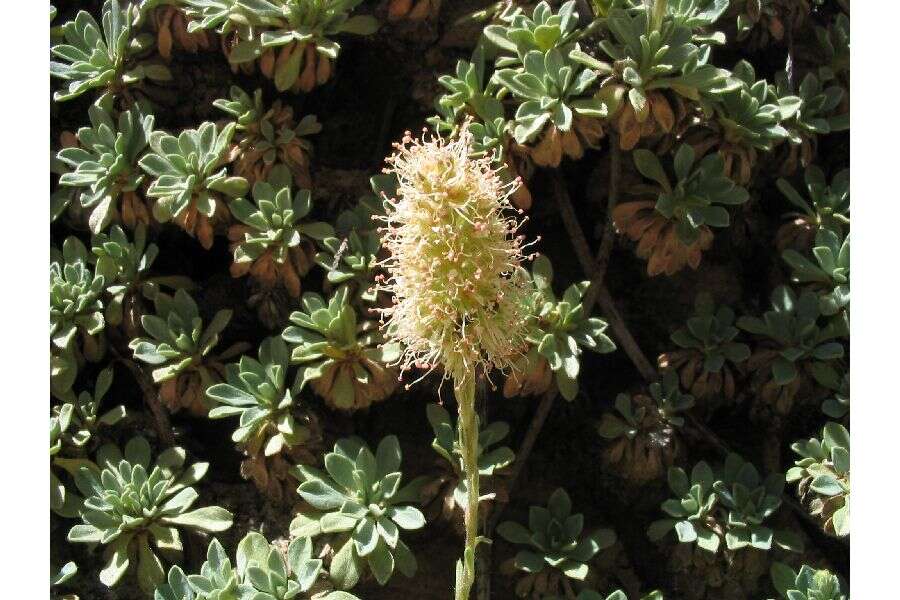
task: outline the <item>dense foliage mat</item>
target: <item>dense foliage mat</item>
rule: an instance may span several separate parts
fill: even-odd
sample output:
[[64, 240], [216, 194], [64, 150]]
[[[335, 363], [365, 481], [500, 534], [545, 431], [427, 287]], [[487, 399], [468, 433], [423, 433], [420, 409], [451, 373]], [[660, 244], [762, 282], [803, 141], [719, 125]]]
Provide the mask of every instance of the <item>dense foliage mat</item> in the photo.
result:
[[849, 0], [61, 0], [51, 8], [50, 383], [51, 597], [71, 599], [240, 600], [433, 598], [611, 600], [848, 599], [850, 488], [850, 397]]

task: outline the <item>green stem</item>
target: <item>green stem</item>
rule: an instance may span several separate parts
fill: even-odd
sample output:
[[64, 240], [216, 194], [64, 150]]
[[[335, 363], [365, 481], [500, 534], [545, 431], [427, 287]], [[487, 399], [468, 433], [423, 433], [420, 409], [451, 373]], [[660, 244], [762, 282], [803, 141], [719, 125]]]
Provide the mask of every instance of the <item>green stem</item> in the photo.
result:
[[468, 600], [470, 591], [475, 579], [475, 552], [478, 539], [478, 508], [480, 493], [479, 489], [478, 456], [478, 419], [475, 407], [475, 386], [471, 376], [462, 381], [454, 381], [454, 390], [459, 412], [458, 427], [459, 441], [467, 487], [467, 504], [464, 515], [465, 529], [465, 547], [462, 561], [457, 566], [455, 600]]

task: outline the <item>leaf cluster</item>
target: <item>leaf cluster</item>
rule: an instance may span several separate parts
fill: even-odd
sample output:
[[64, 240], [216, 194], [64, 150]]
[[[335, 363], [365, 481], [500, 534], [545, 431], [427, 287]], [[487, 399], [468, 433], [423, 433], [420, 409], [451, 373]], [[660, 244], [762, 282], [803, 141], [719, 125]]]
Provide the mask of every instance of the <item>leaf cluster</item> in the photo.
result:
[[128, 344], [134, 353], [135, 358], [154, 367], [152, 374], [154, 381], [158, 383], [166, 381], [193, 367], [201, 366], [203, 359], [219, 341], [219, 335], [231, 319], [232, 312], [229, 308], [218, 311], [209, 324], [205, 328], [196, 303], [185, 290], [179, 289], [173, 297], [161, 292], [154, 297], [156, 315], [144, 315], [140, 321], [148, 337], [137, 337]]
[[209, 532], [221, 532], [232, 525], [232, 514], [217, 505], [190, 510], [199, 496], [193, 486], [205, 475], [209, 463], [197, 463], [185, 469], [185, 450], [176, 446], [163, 452], [153, 462], [150, 445], [145, 438], [138, 436], [128, 442], [123, 451], [111, 444], [100, 447], [96, 457], [97, 468], [81, 467], [74, 479], [85, 499], [80, 512], [81, 524], [74, 525], [69, 532], [68, 541], [79, 543], [98, 543], [105, 546], [106, 565], [100, 573], [100, 581], [109, 588], [115, 586], [136, 561], [138, 582], [143, 590], [149, 593], [165, 578], [162, 563], [157, 551], [170, 560], [179, 558], [182, 550], [180, 527]]
[[660, 540], [673, 529], [680, 543], [693, 543], [705, 551], [717, 554], [724, 539], [727, 550], [734, 551], [749, 547], [769, 551], [773, 545], [789, 551], [802, 551], [802, 545], [799, 539], [789, 531], [773, 529], [764, 523], [781, 505], [785, 476], [776, 472], [763, 479], [753, 465], [734, 453], [728, 455], [722, 469], [717, 473], [703, 460], [693, 467], [690, 476], [680, 467], [670, 467], [668, 474], [669, 485], [675, 496], [662, 503], [661, 508], [669, 517], [651, 523], [647, 535], [653, 540]]
[[539, 255], [534, 259], [531, 276], [534, 289], [528, 300], [530, 315], [528, 320], [529, 328], [526, 339], [531, 347], [529, 351], [529, 364], [540, 358], [547, 361], [555, 376], [557, 386], [565, 399], [572, 400], [578, 393], [577, 377], [580, 371], [580, 357], [584, 348], [601, 354], [615, 351], [615, 344], [605, 333], [608, 324], [601, 319], [584, 315], [583, 298], [590, 283], [586, 281], [568, 286], [561, 300], [557, 298], [552, 288], [553, 270], [551, 263], [545, 256]]
[[738, 327], [763, 338], [777, 350], [771, 368], [772, 379], [779, 385], [788, 385], [798, 376], [800, 366], [808, 365], [819, 379], [826, 378], [833, 369], [833, 362], [844, 357], [844, 346], [834, 339], [842, 337], [843, 331], [832, 322], [822, 327], [819, 322], [822, 312], [819, 297], [810, 290], [803, 291], [798, 298], [794, 291], [786, 286], [779, 286], [772, 294], [772, 310], [765, 312], [762, 317], [741, 316], [737, 322]]
[[850, 185], [849, 170], [845, 169], [835, 174], [829, 186], [822, 170], [814, 165], [807, 168], [804, 175], [804, 181], [809, 199], [803, 197], [785, 178], [778, 179], [776, 183], [778, 188], [786, 198], [799, 212], [789, 214], [803, 217], [818, 229], [827, 229], [842, 237], [849, 228], [850, 196]]
[[276, 263], [283, 263], [287, 258], [288, 249], [298, 246], [304, 237], [321, 240], [333, 235], [333, 228], [327, 223], [315, 221], [305, 221], [312, 208], [311, 194], [309, 190], [299, 190], [291, 196], [292, 177], [288, 168], [282, 164], [277, 164], [272, 169], [266, 181], [258, 181], [252, 187], [252, 200], [241, 197], [231, 201], [229, 205], [232, 215], [249, 228], [242, 241], [235, 246], [234, 259], [236, 263], [250, 262], [259, 258], [266, 253], [270, 253]]
[[103, 330], [104, 322], [101, 296], [105, 283], [104, 277], [94, 272], [89, 263], [87, 250], [83, 243], [74, 236], [70, 236], [64, 241], [61, 253], [55, 252], [50, 265], [50, 336], [53, 346], [62, 351], [70, 349], [77, 332], [93, 335]]
[[312, 292], [303, 293], [302, 310], [293, 312], [290, 316], [291, 325], [284, 330], [281, 337], [291, 346], [291, 363], [299, 365], [294, 385], [296, 391], [302, 390], [307, 383], [325, 377], [330, 383], [332, 400], [337, 407], [345, 409], [352, 408], [365, 388], [378, 382], [384, 383], [385, 365], [399, 358], [399, 348], [396, 344], [384, 343], [375, 323], [369, 320], [359, 323], [356, 310], [348, 301], [349, 291], [347, 286], [341, 286], [331, 297], [327, 303], [320, 295]]
[[198, 574], [186, 575], [178, 565], [171, 568], [166, 582], [155, 589], [154, 600], [358, 600], [355, 596], [343, 591], [330, 591], [317, 584], [322, 572], [322, 560], [313, 556], [312, 542], [307, 538], [295, 538], [288, 547], [286, 555], [274, 544], [270, 544], [261, 534], [251, 531], [238, 542], [234, 567], [220, 541], [214, 538], [207, 548], [207, 558]]
[[846, 428], [835, 422], [829, 422], [823, 428], [821, 438], [813, 438], [792, 444], [791, 448], [799, 457], [795, 462], [795, 466], [789, 469], [786, 476], [787, 482], [799, 482], [799, 489], [802, 496], [812, 495], [816, 497], [810, 504], [813, 514], [821, 517], [825, 522], [826, 529], [841, 537], [850, 535], [850, 435]]
[[655, 206], [656, 211], [676, 224], [675, 230], [680, 241], [687, 246], [697, 241], [700, 236], [700, 230], [703, 226], [722, 228], [730, 226], [730, 215], [725, 207], [743, 204], [750, 198], [746, 189], [735, 184], [725, 173], [725, 160], [719, 153], [709, 153], [698, 161], [693, 147], [686, 143], [679, 146], [673, 158], [674, 186], [670, 180], [659, 159], [655, 154], [645, 149], [634, 150], [633, 156], [636, 167], [643, 176], [656, 182], [661, 187]]
[[121, 112], [116, 119], [112, 106], [112, 96], [106, 96], [88, 107], [88, 116], [92, 126], [80, 128], [77, 133], [79, 146], [64, 148], [58, 152], [57, 158], [73, 169], [59, 177], [60, 185], [80, 189], [79, 200], [82, 207], [90, 211], [88, 223], [93, 234], [100, 233], [118, 218], [118, 203], [122, 194], [138, 190], [144, 179], [144, 175], [138, 167], [138, 161], [146, 150], [153, 130], [154, 115], [144, 114], [138, 105]]
[[701, 92], [731, 89], [735, 86], [728, 71], [709, 64], [710, 47], [695, 45], [692, 27], [697, 19], [707, 20], [712, 19], [716, 11], [692, 14], [686, 6], [673, 6], [670, 14], [665, 1], [652, 4], [644, 4], [635, 9], [614, 8], [609, 11], [604, 23], [611, 36], [598, 42], [600, 48], [613, 62], [613, 80], [621, 81], [627, 88], [628, 100], [639, 122], [644, 122], [650, 115], [651, 105], [648, 101], [648, 94], [653, 91], [669, 89], [689, 99], [699, 100]]
[[724, 129], [726, 139], [734, 143], [739, 143], [749, 147], [767, 151], [772, 149], [774, 145], [788, 138], [789, 133], [782, 123], [789, 120], [797, 114], [803, 102], [801, 98], [793, 95], [779, 96], [775, 87], [764, 80], [756, 80], [756, 74], [753, 65], [744, 59], [737, 63], [732, 71], [732, 79], [737, 85], [710, 91], [704, 98], [709, 101], [718, 121]]
[[50, 61], [50, 75], [68, 81], [66, 89], [54, 92], [54, 99], [59, 102], [67, 101], [77, 97], [92, 89], [103, 89], [115, 92], [146, 78], [159, 81], [171, 80], [171, 74], [167, 68], [161, 65], [136, 63], [134, 59], [138, 57], [152, 46], [152, 37], [146, 34], [136, 35], [133, 29], [133, 19], [130, 2], [123, 5], [119, 0], [105, 0], [102, 9], [102, 27], [88, 11], [80, 10], [74, 19], [62, 25], [61, 30], [64, 41], [51, 47], [51, 53], [62, 61]]
[[680, 428], [684, 423], [684, 418], [681, 414], [693, 407], [696, 399], [692, 396], [681, 392], [677, 375], [670, 370], [664, 374], [661, 380], [649, 385], [651, 403], [639, 402], [637, 398], [623, 393], [617, 395], [614, 405], [615, 413], [605, 413], [597, 427], [600, 437], [611, 440], [623, 437], [633, 439], [640, 434], [667, 429]]
[[703, 371], [709, 373], [719, 373], [727, 361], [736, 366], [746, 360], [750, 355], [750, 349], [746, 344], [735, 341], [740, 329], [734, 326], [735, 314], [730, 307], [723, 305], [717, 307], [709, 294], [700, 292], [695, 299], [695, 314], [686, 321], [685, 326], [678, 329], [670, 336], [673, 343], [684, 349], [695, 350], [703, 356]]
[[572, 514], [572, 501], [564, 489], [558, 487], [549, 498], [547, 507], [530, 506], [527, 527], [513, 521], [505, 521], [498, 526], [497, 533], [507, 541], [513, 544], [528, 547], [516, 553], [515, 568], [531, 574], [540, 572], [546, 569], [556, 569], [571, 579], [584, 580], [589, 571], [589, 561], [600, 551], [613, 545], [617, 538], [611, 529], [601, 529], [583, 537], [584, 517], [579, 513]]
[[228, 99], [221, 98], [214, 101], [212, 105], [228, 114], [236, 125], [235, 141], [243, 152], [258, 155], [264, 165], [271, 167], [281, 160], [299, 158], [305, 160], [305, 155], [312, 154], [312, 143], [306, 138], [321, 131], [322, 125], [317, 119], [316, 115], [305, 115], [298, 123], [294, 124], [292, 109], [283, 107], [282, 103], [276, 100], [268, 110], [263, 102], [263, 90], [260, 88], [255, 91], [252, 97], [238, 86], [231, 86]]
[[776, 562], [771, 567], [770, 572], [773, 584], [781, 599], [786, 600], [848, 600], [849, 596], [846, 590], [845, 585], [838, 576], [825, 569], [817, 570], [804, 564], [797, 572], [784, 563]]
[[821, 290], [820, 301], [820, 309], [823, 315], [832, 316], [845, 309], [849, 311], [850, 297], [850, 233], [843, 239], [835, 232], [822, 228], [816, 234], [815, 243], [812, 249], [813, 260], [792, 249], [786, 249], [782, 256], [785, 261], [792, 269], [792, 282], [810, 285]]
[[336, 535], [335, 552], [330, 565], [330, 579], [341, 589], [350, 589], [359, 581], [367, 567], [381, 586], [385, 584], [396, 569], [408, 577], [412, 577], [418, 567], [415, 557], [400, 537], [401, 530], [417, 530], [425, 525], [424, 515], [410, 504], [418, 499], [418, 488], [420, 483], [416, 480], [402, 487], [401, 450], [396, 436], [387, 436], [381, 440], [374, 454], [360, 438], [343, 438], [336, 443], [332, 452], [326, 454], [324, 459], [325, 471], [304, 465], [296, 465], [295, 474], [301, 482], [297, 492], [312, 509], [301, 512], [291, 525], [292, 535], [311, 538], [324, 534]]
[[235, 125], [230, 123], [217, 132], [216, 124], [206, 121], [197, 129], [185, 129], [177, 137], [161, 131], [154, 131], [150, 137], [150, 151], [139, 162], [141, 168], [153, 178], [146, 195], [157, 200], [153, 207], [153, 215], [161, 222], [166, 222], [181, 214], [192, 205], [201, 213], [210, 218], [216, 213], [216, 199], [221, 195], [233, 198], [239, 197], [248, 191], [247, 181], [240, 177], [228, 177], [226, 168], [222, 167], [227, 149], [235, 130]]
[[[53, 395], [64, 400], [71, 396], [71, 388], [77, 375], [80, 363], [85, 356], [93, 361], [99, 360], [104, 350], [102, 335], [105, 325], [103, 300], [102, 296], [106, 282], [104, 277], [90, 266], [87, 250], [83, 243], [74, 236], [69, 236], [63, 243], [62, 252], [52, 247], [49, 274], [49, 293], [50, 297], [49, 322], [51, 365], [51, 391]], [[79, 333], [81, 337], [81, 345], [77, 340]]]
[[[838, 114], [837, 110], [842, 104], [846, 95], [844, 88], [837, 84], [826, 86], [826, 82], [822, 81], [814, 72], [808, 72], [800, 83], [797, 95], [801, 101], [799, 108], [790, 120], [785, 123], [790, 135], [790, 142], [796, 144], [802, 142], [800, 135], [825, 135], [835, 132], [850, 130], [849, 112]], [[785, 72], [780, 72], [776, 78], [776, 89], [779, 97], [789, 96], [792, 92]]]
[[207, 389], [207, 395], [220, 404], [209, 411], [209, 419], [219, 419], [234, 416], [239, 417], [239, 425], [232, 435], [234, 442], [248, 449], [249, 454], [254, 455], [262, 448], [266, 457], [280, 453], [282, 449], [302, 444], [311, 438], [311, 431], [295, 412], [296, 401], [286, 383], [289, 355], [286, 344], [281, 338], [273, 337], [263, 341], [260, 347], [258, 360], [248, 356], [242, 356], [238, 364], [227, 364], [225, 382], [213, 385]]
[[[430, 446], [453, 468], [458, 480], [453, 492], [455, 504], [461, 507], [467, 506], [467, 489], [463, 466], [462, 452], [457, 428], [446, 409], [437, 404], [428, 404], [426, 408], [427, 417], [435, 436]], [[514, 452], [507, 446], [495, 446], [509, 435], [509, 425], [504, 422], [494, 422], [479, 428], [477, 458], [479, 477], [490, 477], [511, 464], [515, 458]]]
[[345, 33], [368, 36], [378, 29], [379, 23], [371, 15], [354, 15], [350, 14], [363, 0], [238, 0], [223, 8], [220, 0], [192, 0], [192, 4], [206, 14], [198, 26], [206, 28], [213, 26], [223, 27], [232, 20], [245, 26], [232, 28], [239, 34], [240, 42], [229, 52], [229, 59], [234, 65], [251, 62], [259, 58], [263, 52], [293, 45], [295, 49], [291, 52], [288, 58], [275, 66], [274, 79], [277, 88], [281, 91], [288, 90], [300, 75], [303, 57], [303, 47], [309, 43], [318, 54], [333, 60], [338, 57], [340, 46], [332, 37]]
[[381, 249], [381, 238], [373, 216], [383, 214], [379, 203], [371, 196], [362, 197], [354, 208], [343, 211], [338, 215], [332, 235], [317, 240], [322, 250], [315, 255], [315, 262], [325, 270], [327, 280], [330, 284], [338, 285], [356, 282], [358, 295], [366, 302], [375, 302], [376, 294], [370, 287], [378, 262], [378, 255]]

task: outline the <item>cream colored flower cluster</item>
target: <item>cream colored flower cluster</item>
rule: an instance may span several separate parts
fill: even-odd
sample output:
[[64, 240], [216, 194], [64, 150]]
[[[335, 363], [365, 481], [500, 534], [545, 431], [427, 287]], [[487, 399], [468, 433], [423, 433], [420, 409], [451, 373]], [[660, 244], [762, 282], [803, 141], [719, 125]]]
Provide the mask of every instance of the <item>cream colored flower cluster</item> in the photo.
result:
[[473, 376], [480, 366], [486, 373], [494, 367], [505, 369], [524, 347], [526, 314], [524, 300], [530, 290], [527, 275], [521, 266], [524, 237], [517, 233], [521, 224], [511, 212], [509, 196], [521, 182], [503, 183], [492, 165], [492, 157], [470, 159], [472, 137], [466, 126], [452, 139], [424, 135], [422, 140], [413, 140], [408, 131], [384, 170], [397, 176], [399, 185], [395, 198], [386, 198], [387, 213], [381, 239], [391, 255], [382, 263], [389, 275], [381, 279], [378, 288], [392, 294], [393, 306], [382, 310], [388, 337], [401, 342], [404, 349], [400, 364], [403, 371], [415, 366], [432, 370], [442, 365], [445, 376], [461, 382]]

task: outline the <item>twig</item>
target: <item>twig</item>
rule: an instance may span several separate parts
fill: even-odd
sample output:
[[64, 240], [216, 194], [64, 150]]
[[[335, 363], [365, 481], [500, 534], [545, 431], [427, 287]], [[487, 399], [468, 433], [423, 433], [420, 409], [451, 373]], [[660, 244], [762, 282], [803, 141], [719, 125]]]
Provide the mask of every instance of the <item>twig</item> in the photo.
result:
[[592, 280], [592, 284], [599, 279], [600, 272], [599, 267], [591, 255], [589, 245], [580, 224], [563, 181], [559, 173], [554, 173], [552, 180], [554, 192], [564, 224], [572, 241], [576, 255], [586, 273]]
[[[576, 255], [583, 269], [591, 281], [590, 287], [595, 289], [596, 302], [600, 304], [604, 315], [607, 319], [617, 340], [644, 379], [652, 382], [658, 378], [657, 371], [637, 344], [615, 304], [610, 293], [603, 283], [605, 268], [602, 272], [597, 262], [591, 255], [590, 249], [582, 228], [579, 223], [567, 191], [559, 175], [553, 177], [555, 193], [564, 224], [572, 241]], [[585, 302], [585, 313], [588, 314], [589, 306]]]
[[603, 284], [608, 267], [611, 253], [615, 239], [613, 213], [618, 202], [619, 182], [621, 167], [621, 154], [617, 134], [611, 131], [609, 136], [610, 152], [610, 165], [606, 212], [606, 223], [602, 235], [600, 247], [596, 255], [595, 261], [597, 265], [594, 281], [585, 294], [584, 303], [585, 314], [589, 314], [596, 300], [599, 286]]
[[160, 440], [165, 446], [170, 447], [175, 445], [174, 434], [166, 411], [160, 403], [157, 388], [148, 378], [141, 368], [132, 361], [118, 355], [117, 360], [123, 364], [131, 373], [137, 382], [142, 391], [145, 402], [152, 413]]
[[[611, 295], [603, 283], [606, 265], [597, 264], [602, 260], [609, 261], [604, 252], [603, 243], [610, 239], [612, 233], [608, 223], [596, 261], [591, 258], [588, 244], [564, 185], [557, 175], [554, 179], [554, 186], [564, 223], [572, 240], [576, 254], [584, 270], [591, 279], [591, 288], [595, 289], [595, 296], [615, 335], [621, 346], [645, 380], [654, 382], [658, 377], [657, 372], [635, 341], [617, 308]], [[706, 426], [700, 422], [692, 415], [687, 414], [691, 424], [725, 455], [731, 452], [728, 446]], [[803, 507], [787, 494], [782, 494], [783, 501], [799, 514], [805, 521], [817, 524]], [[609, 205], [614, 206], [617, 192], [617, 176], [611, 173]], [[613, 172], [619, 169], [615, 159], [611, 159]], [[611, 208], [607, 218], [611, 218]], [[619, 154], [613, 150], [615, 156]]]
[[601, 284], [598, 288], [598, 300], [603, 314], [606, 318], [616, 339], [644, 380], [648, 382], [655, 382], [659, 377], [657, 370], [641, 349], [632, 335], [606, 286]]
[[[637, 344], [620, 313], [609, 291], [603, 283], [612, 245], [612, 213], [618, 196], [618, 173], [620, 169], [620, 155], [617, 144], [611, 139], [611, 167], [607, 216], [607, 224], [596, 259], [591, 257], [589, 246], [561, 177], [555, 173], [553, 178], [554, 190], [564, 224], [572, 241], [575, 253], [583, 269], [592, 282], [585, 295], [584, 312], [588, 315], [595, 301], [599, 303], [602, 311], [621, 346], [645, 380], [654, 382], [658, 377], [657, 371]], [[728, 446], [708, 428], [688, 413], [690, 423], [725, 455], [731, 452]], [[819, 525], [799, 503], [785, 493], [781, 499], [810, 524]], [[546, 417], [545, 413], [540, 420], [541, 425]], [[847, 539], [836, 538], [847, 544]], [[521, 467], [517, 456], [517, 467]], [[536, 413], [535, 422], [539, 419]]]
[[[515, 486], [530, 454], [558, 393], [555, 387], [551, 387], [542, 397], [523, 440], [516, 455], [507, 485], [507, 496], [512, 497]], [[498, 522], [502, 512], [502, 507], [498, 506], [489, 520], [486, 528], [486, 532], [491, 532]]]
[[731, 451], [728, 446], [713, 432], [703, 423], [697, 419], [692, 413], [686, 413], [687, 419], [694, 428], [699, 432], [722, 453], [728, 455]]
[[[618, 194], [618, 173], [620, 169], [620, 155], [616, 135], [611, 133], [611, 176], [609, 187], [606, 228], [596, 260], [591, 257], [588, 242], [580, 225], [566, 190], [558, 174], [554, 174], [553, 181], [555, 194], [562, 213], [565, 225], [572, 239], [580, 262], [592, 281], [586, 295], [601, 296], [605, 314], [610, 315], [610, 322], [617, 338], [635, 354], [634, 360], [640, 371], [646, 363], [652, 374], [648, 377], [642, 370], [642, 375], [650, 381], [656, 378], [655, 371], [640, 351], [614, 305], [608, 292], [602, 284], [608, 265], [609, 257], [613, 244], [612, 210], [614, 209]], [[527, 459], [540, 432], [557, 395], [557, 389], [551, 388], [542, 398], [516, 457], [508, 485], [508, 493], [511, 495]], [[486, 531], [490, 533], [499, 520], [502, 510], [498, 508], [489, 521]], [[595, 301], [586, 299], [584, 306], [587, 315]]]

